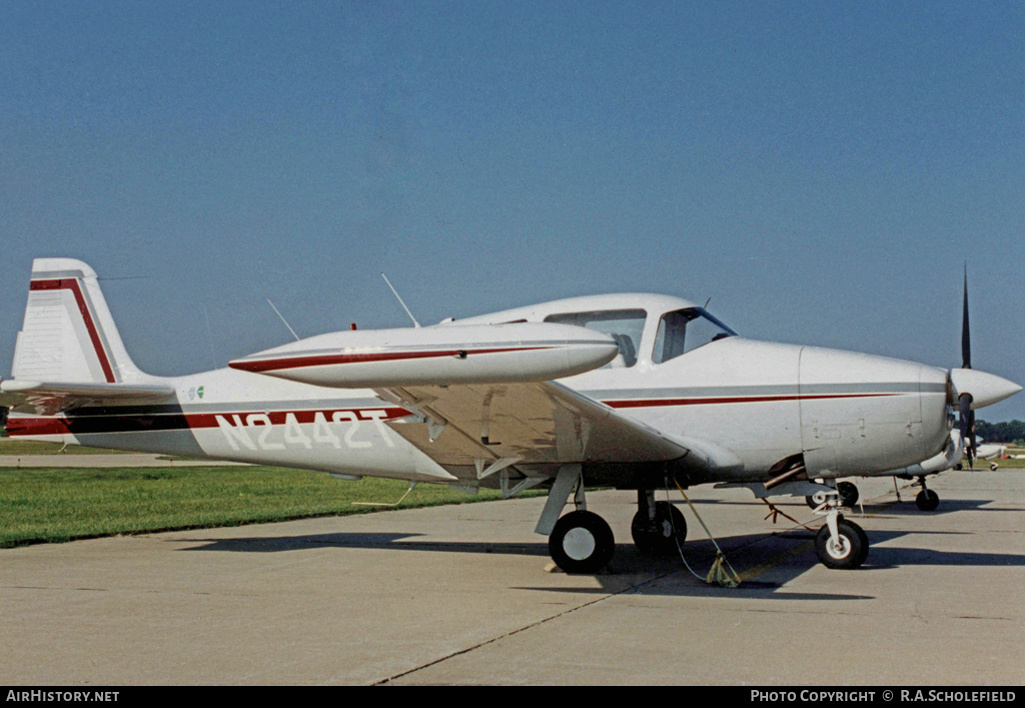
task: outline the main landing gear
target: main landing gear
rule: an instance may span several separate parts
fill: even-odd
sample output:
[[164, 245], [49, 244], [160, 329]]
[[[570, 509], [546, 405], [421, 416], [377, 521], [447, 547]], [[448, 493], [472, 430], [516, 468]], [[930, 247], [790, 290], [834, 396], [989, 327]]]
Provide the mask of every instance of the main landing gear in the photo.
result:
[[571, 574], [592, 574], [598, 572], [612, 560], [615, 544], [613, 533], [607, 522], [595, 513], [579, 509], [560, 518], [549, 537], [549, 551], [554, 562], [564, 571]]
[[[610, 527], [599, 515], [587, 511], [580, 464], [563, 465], [557, 474], [543, 511], [535, 529], [536, 533], [549, 536], [549, 550], [552, 558], [559, 568], [568, 573], [590, 574], [598, 572], [609, 563], [614, 553], [615, 541]], [[560, 517], [561, 513], [572, 493], [576, 510]]]
[[[549, 550], [552, 558], [558, 567], [569, 574], [592, 574], [601, 571], [611, 560], [614, 553], [615, 539], [610, 527], [600, 516], [583, 508], [583, 504], [578, 502], [577, 509], [559, 518], [549, 536]], [[635, 544], [643, 553], [653, 556], [668, 556], [678, 552], [686, 538], [687, 524], [681, 512], [668, 501], [654, 501], [654, 490], [638, 490], [638, 510], [631, 525], [631, 532]]]
[[633, 519], [631, 526], [631, 534], [637, 548], [648, 555], [665, 556], [677, 553], [686, 539], [687, 527], [685, 519], [677, 507], [666, 501], [654, 501], [654, 490], [638, 490], [638, 510]]
[[[569, 465], [562, 468], [558, 474], [535, 531], [549, 536], [549, 550], [552, 558], [558, 567], [570, 574], [591, 574], [599, 572], [611, 561], [615, 547], [615, 540], [609, 525], [597, 514], [587, 511], [579, 465]], [[632, 536], [637, 548], [648, 555], [661, 556], [677, 553], [686, 539], [687, 525], [682, 513], [668, 501], [655, 501], [653, 490], [638, 490], [638, 510], [631, 525]], [[572, 493], [576, 510], [558, 517]]]

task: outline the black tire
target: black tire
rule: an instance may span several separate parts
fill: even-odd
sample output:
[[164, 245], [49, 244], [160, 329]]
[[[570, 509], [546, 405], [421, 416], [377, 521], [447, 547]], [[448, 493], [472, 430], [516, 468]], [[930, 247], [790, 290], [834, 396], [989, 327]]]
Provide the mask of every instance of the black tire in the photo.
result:
[[615, 543], [613, 534], [608, 524], [598, 515], [587, 511], [574, 511], [560, 518], [556, 524], [549, 538], [549, 548], [552, 559], [564, 572], [572, 574], [591, 574], [596, 573], [606, 566], [613, 556]]
[[854, 569], [860, 567], [868, 556], [869, 542], [867, 536], [861, 527], [851, 522], [841, 519], [838, 522], [839, 545], [835, 545], [832, 540], [828, 524], [821, 528], [816, 537], [816, 551], [820, 561], [827, 567], [833, 569]]
[[677, 507], [666, 501], [655, 502], [655, 516], [654, 523], [642, 509], [635, 514], [631, 527], [631, 533], [636, 547], [644, 553], [657, 556], [664, 556], [676, 554], [685, 541], [687, 533], [687, 525], [684, 517]]
[[812, 509], [816, 509], [824, 503], [828, 498], [824, 492], [816, 492], [815, 494], [806, 496], [806, 504]]
[[838, 482], [837, 488], [842, 506], [850, 508], [854, 507], [860, 496], [859, 490], [855, 484], [850, 482]]
[[916, 504], [921, 511], [933, 511], [939, 506], [939, 497], [933, 490], [922, 490], [916, 497]]

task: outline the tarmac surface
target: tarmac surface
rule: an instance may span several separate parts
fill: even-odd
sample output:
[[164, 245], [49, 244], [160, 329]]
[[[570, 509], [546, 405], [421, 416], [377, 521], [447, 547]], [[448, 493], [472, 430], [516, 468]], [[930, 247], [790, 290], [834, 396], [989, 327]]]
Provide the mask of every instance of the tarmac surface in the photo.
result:
[[[898, 503], [892, 478], [859, 481], [864, 507], [846, 514], [866, 529], [872, 545], [865, 566], [855, 571], [830, 571], [816, 561], [812, 533], [781, 516], [774, 526], [767, 507], [744, 490], [691, 489], [692, 501], [744, 582], [735, 590], [703, 582], [715, 552], [689, 507], [675, 494], [690, 528], [684, 556], [703, 578], [686, 571], [679, 558], [657, 561], [644, 557], [629, 542], [629, 525], [636, 506], [634, 493], [589, 493], [588, 508], [606, 517], [617, 536], [617, 554], [605, 574], [578, 577], [552, 570], [545, 539], [532, 533], [545, 499], [540, 498], [225, 528], [109, 538], [0, 550], [0, 682], [8, 685], [331, 684], [518, 684], [911, 686], [1021, 685], [1025, 670], [1025, 470], [947, 472], [930, 480], [942, 503], [932, 514], [919, 511], [905, 482]], [[822, 524], [802, 500], [787, 500], [777, 508], [816, 530]]]

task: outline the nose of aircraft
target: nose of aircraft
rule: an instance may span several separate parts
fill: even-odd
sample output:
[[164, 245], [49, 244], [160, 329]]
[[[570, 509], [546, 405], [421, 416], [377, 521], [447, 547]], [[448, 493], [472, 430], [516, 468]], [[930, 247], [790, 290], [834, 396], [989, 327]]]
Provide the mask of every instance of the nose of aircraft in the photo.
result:
[[962, 394], [967, 394], [971, 395], [971, 409], [973, 410], [997, 403], [1021, 391], [1023, 387], [1011, 381], [995, 375], [972, 369], [964, 368], [950, 369], [949, 375], [950, 389], [949, 402], [956, 404]]

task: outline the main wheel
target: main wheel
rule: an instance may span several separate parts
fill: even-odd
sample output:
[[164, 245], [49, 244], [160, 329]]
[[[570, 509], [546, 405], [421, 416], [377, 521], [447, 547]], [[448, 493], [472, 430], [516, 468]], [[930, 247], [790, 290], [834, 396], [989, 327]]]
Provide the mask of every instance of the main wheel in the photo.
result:
[[613, 557], [615, 543], [613, 534], [608, 524], [599, 515], [586, 511], [574, 511], [560, 518], [556, 524], [549, 538], [549, 548], [552, 559], [565, 573], [578, 574], [590, 574], [599, 572]]
[[677, 507], [666, 501], [659, 501], [654, 504], [655, 517], [652, 521], [644, 509], [639, 510], [635, 515], [631, 527], [631, 532], [635, 544], [642, 552], [653, 555], [670, 555], [677, 552], [684, 542], [687, 534], [687, 525], [684, 517]]
[[925, 489], [916, 496], [916, 504], [921, 511], [933, 511], [939, 506], [939, 497], [934, 491]]
[[862, 565], [868, 554], [869, 544], [867, 536], [861, 527], [841, 518], [838, 522], [838, 541], [834, 542], [828, 524], [822, 527], [816, 537], [816, 550], [820, 561], [826, 566], [833, 569], [853, 569]]
[[837, 490], [840, 496], [841, 504], [846, 507], [852, 508], [857, 502], [860, 496], [859, 491], [856, 485], [850, 482], [839, 482], [837, 485]]

